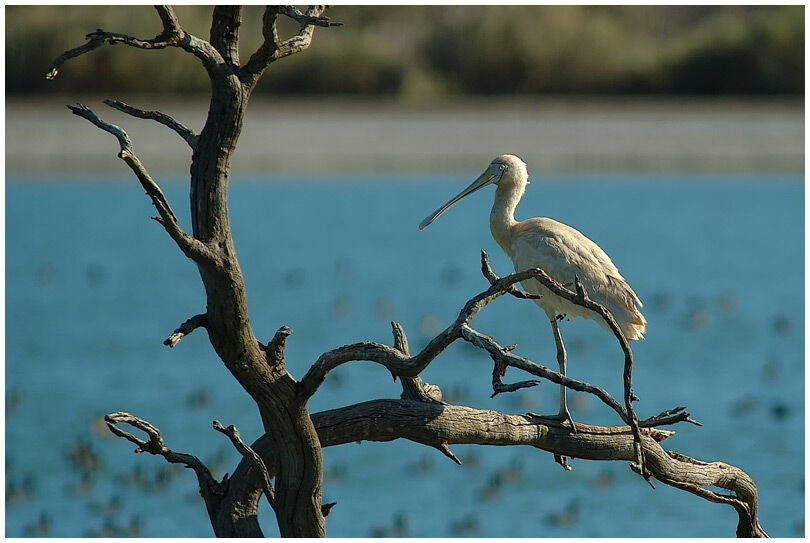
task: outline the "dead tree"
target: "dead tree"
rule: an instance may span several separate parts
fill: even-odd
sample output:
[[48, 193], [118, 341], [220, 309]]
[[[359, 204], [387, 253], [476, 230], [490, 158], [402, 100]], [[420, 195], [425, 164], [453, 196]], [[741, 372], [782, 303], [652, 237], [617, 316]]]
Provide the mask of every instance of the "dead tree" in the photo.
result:
[[[234, 427], [214, 422], [214, 429], [226, 435], [244, 458], [232, 475], [218, 482], [195, 456], [170, 450], [157, 427], [128, 413], [112, 413], [105, 418], [112, 432], [137, 444], [137, 452], [149, 452], [194, 470], [216, 536], [262, 536], [255, 512], [263, 495], [274, 510], [282, 536], [325, 536], [325, 518], [333, 504], [322, 504], [322, 447], [365, 440], [378, 441], [405, 439], [433, 447], [459, 464], [450, 444], [527, 445], [553, 453], [553, 459], [569, 470], [567, 458], [628, 461], [641, 474], [715, 502], [733, 506], [738, 514], [737, 536], [766, 536], [757, 520], [757, 488], [744, 471], [722, 462], [703, 462], [661, 447], [660, 443], [674, 433], [658, 427], [692, 420], [682, 406], [640, 421], [633, 414], [631, 380], [632, 354], [620, 332], [616, 335], [626, 355], [624, 406], [602, 389], [560, 374], [520, 356], [469, 326], [476, 314], [503, 294], [527, 297], [514, 284], [532, 277], [562, 296], [603, 314], [608, 323], [613, 318], [581, 289], [572, 292], [537, 268], [498, 278], [482, 253], [482, 271], [491, 286], [466, 302], [455, 321], [412, 356], [404, 330], [393, 322], [393, 346], [368, 341], [343, 346], [322, 354], [299, 380], [288, 372], [284, 356], [285, 344], [292, 331], [283, 325], [266, 344], [257, 339], [249, 320], [245, 285], [232, 240], [227, 199], [231, 161], [249, 99], [263, 73], [273, 62], [309, 48], [315, 27], [339, 26], [323, 14], [325, 6], [312, 6], [304, 13], [291, 6], [267, 6], [261, 25], [264, 42], [241, 64], [238, 49], [241, 7], [215, 6], [208, 41], [185, 32], [170, 6], [156, 6], [163, 30], [151, 40], [100, 30], [88, 34], [86, 43], [59, 56], [46, 76], [52, 80], [64, 62], [109, 43], [150, 50], [177, 47], [198, 58], [211, 80], [211, 99], [205, 124], [199, 135], [162, 112], [145, 111], [118, 101], [104, 100], [107, 105], [136, 117], [155, 120], [176, 132], [192, 149], [190, 174], [191, 234], [183, 229], [161, 189], [138, 158], [126, 131], [103, 120], [82, 104], [68, 108], [118, 139], [121, 159], [131, 168], [157, 210], [156, 220], [198, 269], [206, 292], [206, 310], [182, 323], [164, 342], [171, 348], [196, 329], [205, 328], [214, 351], [256, 404], [266, 433], [248, 446]], [[464, 340], [487, 352], [493, 360], [493, 395], [535, 385], [536, 380], [507, 384], [502, 381], [509, 366], [576, 390], [593, 394], [617, 413], [626, 426], [602, 427], [562, 423], [531, 414], [515, 415], [448, 404], [442, 400], [439, 387], [421, 381], [419, 374], [455, 340]], [[315, 414], [308, 413], [307, 402], [334, 368], [361, 359], [384, 365], [403, 385], [401, 400], [379, 399]], [[297, 35], [281, 40], [276, 24], [281, 15], [301, 24]], [[121, 427], [124, 422], [146, 433], [147, 439], [138, 438]], [[729, 490], [728, 494], [710, 490], [711, 486]]]

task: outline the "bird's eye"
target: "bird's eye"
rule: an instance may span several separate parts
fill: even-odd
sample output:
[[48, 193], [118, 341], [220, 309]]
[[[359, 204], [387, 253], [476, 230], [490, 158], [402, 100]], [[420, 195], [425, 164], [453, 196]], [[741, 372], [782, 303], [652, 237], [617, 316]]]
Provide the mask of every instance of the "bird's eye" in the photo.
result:
[[505, 165], [500, 163], [499, 162], [496, 166], [498, 170], [503, 171], [505, 169]]

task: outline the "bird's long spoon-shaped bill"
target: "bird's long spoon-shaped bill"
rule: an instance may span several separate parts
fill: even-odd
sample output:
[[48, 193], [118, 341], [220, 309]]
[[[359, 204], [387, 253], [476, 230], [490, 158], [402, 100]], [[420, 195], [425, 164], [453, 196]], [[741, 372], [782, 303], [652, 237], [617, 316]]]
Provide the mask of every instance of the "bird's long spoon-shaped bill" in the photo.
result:
[[423, 220], [419, 225], [419, 230], [422, 230], [428, 226], [453, 205], [465, 197], [495, 181], [502, 173], [491, 166], [486, 170], [472, 183], [460, 193]]

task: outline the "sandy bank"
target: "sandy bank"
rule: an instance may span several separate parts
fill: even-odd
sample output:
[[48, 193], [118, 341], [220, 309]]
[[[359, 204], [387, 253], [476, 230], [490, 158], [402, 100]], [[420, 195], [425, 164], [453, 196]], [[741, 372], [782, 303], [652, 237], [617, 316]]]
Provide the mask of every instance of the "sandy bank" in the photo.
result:
[[[508, 151], [523, 156], [536, 171], [575, 172], [614, 171], [685, 172], [803, 171], [804, 165], [804, 104], [797, 100], [682, 100], [627, 98], [615, 99], [465, 100], [424, 105], [327, 99], [280, 99], [257, 97], [251, 104], [234, 161], [234, 171], [241, 175], [278, 172], [386, 172], [478, 170], [494, 155]], [[102, 104], [98, 98], [73, 97], [43, 101], [8, 100], [6, 106], [6, 175], [35, 175], [125, 172], [125, 166], [114, 158], [118, 148], [114, 139], [69, 113], [64, 104], [81, 98], [103, 118], [128, 130], [140, 157], [155, 175], [187, 175], [190, 150], [177, 135], [156, 123], [129, 117]], [[121, 98], [138, 107], [162, 109], [196, 130], [200, 129], [208, 102], [152, 96]]]

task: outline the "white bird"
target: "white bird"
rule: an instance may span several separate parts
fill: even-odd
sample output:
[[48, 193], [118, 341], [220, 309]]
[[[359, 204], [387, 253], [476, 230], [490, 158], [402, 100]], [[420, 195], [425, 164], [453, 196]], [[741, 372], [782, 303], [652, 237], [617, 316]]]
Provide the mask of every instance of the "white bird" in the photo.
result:
[[[489, 184], [497, 185], [494, 202], [490, 216], [490, 229], [495, 240], [513, 261], [517, 273], [537, 266], [561, 284], [572, 284], [576, 275], [585, 287], [590, 298], [607, 308], [613, 316], [627, 340], [641, 340], [646, 330], [646, 321], [640, 310], [642, 303], [608, 256], [598, 245], [574, 228], [549, 218], [539, 217], [521, 221], [515, 221], [514, 212], [529, 183], [526, 163], [516, 156], [507, 154], [496, 157], [485, 171], [468, 187], [425, 219], [418, 227], [423, 230], [459, 200]], [[565, 316], [574, 321], [578, 317], [595, 320], [609, 331], [609, 327], [600, 315], [556, 295], [534, 279], [521, 282], [526, 291], [543, 297], [534, 300], [545, 312], [550, 321], [557, 350], [557, 359], [562, 376], [567, 374], [567, 356], [557, 321]], [[569, 421], [575, 431], [574, 424], [567, 406], [566, 388], [560, 385], [560, 412], [551, 418]]]

